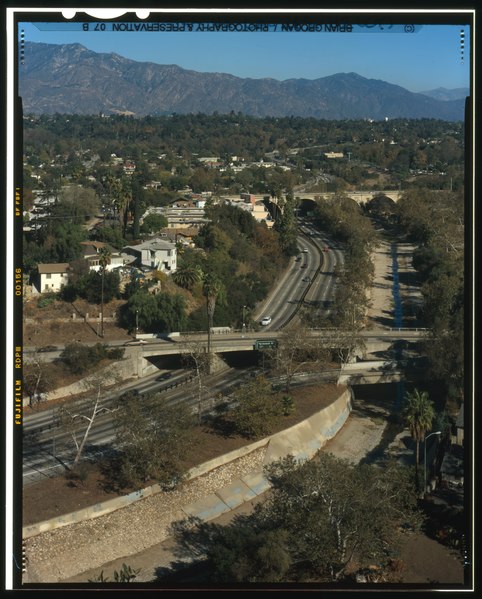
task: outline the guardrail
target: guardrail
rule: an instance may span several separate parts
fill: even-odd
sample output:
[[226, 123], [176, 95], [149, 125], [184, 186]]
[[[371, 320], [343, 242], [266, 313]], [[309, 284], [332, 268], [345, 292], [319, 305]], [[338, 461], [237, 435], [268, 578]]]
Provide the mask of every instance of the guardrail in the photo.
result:
[[420, 327], [391, 327], [386, 330], [401, 332], [420, 332], [429, 331], [432, 329]]

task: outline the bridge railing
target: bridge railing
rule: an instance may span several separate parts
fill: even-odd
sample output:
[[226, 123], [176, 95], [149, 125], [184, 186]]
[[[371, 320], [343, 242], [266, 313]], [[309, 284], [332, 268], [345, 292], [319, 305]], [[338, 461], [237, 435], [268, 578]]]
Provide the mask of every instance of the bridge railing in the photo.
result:
[[401, 332], [423, 332], [430, 331], [430, 329], [429, 328], [417, 327], [391, 327], [387, 330]]
[[[359, 333], [364, 334], [370, 333], [374, 335], [392, 332], [404, 333], [415, 332], [421, 333], [428, 332], [432, 329], [421, 327], [387, 327], [387, 328], [370, 330], [366, 329], [362, 329]], [[233, 334], [261, 334], [267, 332], [260, 330], [248, 328], [244, 329], [237, 329], [229, 327], [213, 327], [210, 332], [213, 336]], [[170, 339], [182, 337], [205, 335], [207, 331], [181, 331], [167, 334], [166, 338]], [[344, 332], [344, 330], [336, 327], [314, 327], [308, 330], [314, 333], [337, 333]], [[276, 336], [278, 331], [269, 331], [269, 333]], [[153, 337], [158, 337], [161, 335], [153, 335]]]

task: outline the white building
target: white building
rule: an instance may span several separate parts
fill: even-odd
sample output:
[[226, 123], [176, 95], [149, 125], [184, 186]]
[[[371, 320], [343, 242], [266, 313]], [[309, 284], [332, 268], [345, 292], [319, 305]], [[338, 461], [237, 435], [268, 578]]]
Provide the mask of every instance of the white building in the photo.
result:
[[35, 285], [40, 293], [57, 292], [61, 290], [63, 286], [67, 285], [69, 277], [69, 263], [51, 263], [49, 264], [38, 264], [38, 276]]
[[257, 222], [265, 222], [269, 229], [275, 224], [270, 214], [261, 200], [257, 200], [255, 195], [249, 194], [241, 194], [240, 199], [226, 198], [225, 201], [229, 204], [250, 212]]
[[158, 270], [165, 272], [174, 272], [177, 268], [177, 252], [175, 244], [156, 237], [155, 239], [149, 240], [137, 245], [123, 247], [124, 252], [135, 257], [135, 262], [137, 266], [143, 266]]
[[101, 258], [100, 250], [105, 247], [109, 252], [110, 256], [106, 265], [106, 271], [110, 271], [117, 268], [124, 266], [125, 262], [119, 251], [105, 243], [96, 241], [87, 241], [81, 242], [83, 253], [83, 258], [89, 263], [89, 269], [98, 272], [101, 268], [100, 260]]

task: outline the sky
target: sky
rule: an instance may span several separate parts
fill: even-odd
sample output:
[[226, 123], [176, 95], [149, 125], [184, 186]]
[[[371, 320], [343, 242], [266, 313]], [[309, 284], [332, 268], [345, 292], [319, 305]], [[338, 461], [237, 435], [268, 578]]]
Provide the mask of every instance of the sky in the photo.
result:
[[[240, 77], [260, 78], [269, 77], [280, 80], [295, 78], [315, 79], [342, 72], [354, 72], [366, 78], [380, 79], [403, 87], [413, 92], [426, 91], [440, 87], [451, 88], [469, 87], [469, 26], [451, 25], [430, 25], [416, 26], [413, 33], [404, 31], [403, 25], [366, 28], [359, 27], [350, 32], [283, 32], [279, 31], [259, 32], [169, 32], [109, 31], [113, 24], [107, 21], [104, 31], [83, 31], [81, 23], [22, 23], [18, 26], [26, 41], [61, 44], [77, 42], [96, 52], [114, 52], [132, 60], [153, 62], [161, 64], [175, 64], [183, 68], [203, 72], [216, 72], [227, 73]], [[461, 51], [461, 30], [465, 33], [464, 60]]]

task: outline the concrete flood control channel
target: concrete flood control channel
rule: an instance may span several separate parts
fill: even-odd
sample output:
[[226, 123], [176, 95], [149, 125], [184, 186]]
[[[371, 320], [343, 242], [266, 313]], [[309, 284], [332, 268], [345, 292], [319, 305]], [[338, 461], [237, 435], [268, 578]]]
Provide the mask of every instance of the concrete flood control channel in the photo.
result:
[[[214, 485], [193, 494], [190, 482], [186, 485], [184, 498], [182, 489], [175, 491], [177, 499], [169, 510], [163, 508], [166, 497], [155, 488], [143, 490], [126, 498], [116, 499], [51, 520], [24, 527], [23, 534], [29, 564], [23, 582], [59, 582], [123, 556], [135, 554], [167, 538], [170, 524], [191, 514], [209, 520], [240, 506], [267, 491], [270, 486], [263, 473], [263, 466], [289, 454], [299, 459], [310, 459], [342, 429], [352, 410], [352, 392], [345, 387], [341, 387], [339, 396], [327, 406], [304, 421], [251, 445], [211, 461], [191, 473], [193, 486], [201, 484], [209, 477]], [[235, 471], [233, 477], [226, 477], [224, 471], [235, 467], [238, 459], [250, 461], [249, 467], [242, 473]]]
[[[392, 291], [394, 306], [394, 327], [401, 328], [403, 327], [403, 315], [402, 302], [400, 292], [400, 287], [398, 265], [398, 259], [397, 244], [393, 242], [391, 246], [392, 268], [392, 274], [393, 282]], [[398, 413], [401, 410], [404, 398], [405, 390], [403, 381], [399, 381], [397, 385], [396, 403], [395, 408]], [[396, 359], [400, 358], [400, 350], [397, 350]]]

